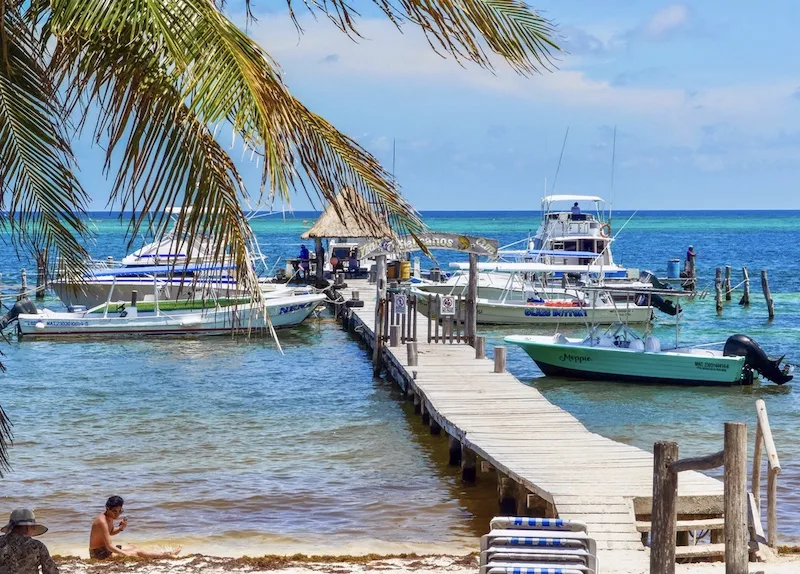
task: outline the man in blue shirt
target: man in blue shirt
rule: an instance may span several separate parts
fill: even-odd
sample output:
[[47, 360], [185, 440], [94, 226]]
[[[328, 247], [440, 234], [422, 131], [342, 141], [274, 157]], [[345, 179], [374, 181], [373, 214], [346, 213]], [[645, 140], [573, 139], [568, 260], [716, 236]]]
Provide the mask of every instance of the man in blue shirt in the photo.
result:
[[571, 209], [571, 214], [574, 215], [580, 215], [581, 211], [578, 202], [575, 202]]
[[301, 247], [299, 256], [300, 262], [300, 266], [303, 271], [304, 279], [308, 279], [310, 267], [310, 255], [309, 251], [304, 244]]

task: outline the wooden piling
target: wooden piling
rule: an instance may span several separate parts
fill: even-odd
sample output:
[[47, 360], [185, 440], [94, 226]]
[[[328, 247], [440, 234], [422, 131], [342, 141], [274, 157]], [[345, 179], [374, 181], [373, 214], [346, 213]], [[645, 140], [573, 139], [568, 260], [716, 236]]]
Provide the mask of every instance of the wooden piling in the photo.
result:
[[494, 373], [501, 373], [505, 372], [506, 366], [506, 347], [502, 346], [494, 346]]
[[761, 278], [762, 290], [767, 304], [769, 321], [774, 319], [774, 304], [772, 299], [768, 282], [768, 275], [767, 270], [763, 269], [761, 271]]
[[724, 506], [725, 526], [724, 524], [726, 574], [748, 574], [748, 551], [747, 478], [747, 428], [746, 424], [740, 423], [726, 422], [724, 434]]
[[420, 394], [419, 393], [415, 393], [413, 397], [414, 413], [417, 414], [421, 414], [422, 410], [422, 398]]
[[373, 355], [373, 372], [376, 374], [381, 371], [380, 356], [382, 344], [383, 328], [383, 314], [385, 310], [386, 282], [386, 255], [379, 255], [375, 258], [376, 262], [376, 291], [377, 303], [375, 311], [375, 319]]
[[429, 411], [425, 402], [421, 397], [420, 400], [420, 411], [422, 422], [423, 424], [428, 425], [430, 422], [430, 418]]
[[654, 446], [653, 492], [650, 567], [650, 574], [674, 574], [675, 570], [676, 516], [676, 505], [678, 486], [678, 473], [671, 470], [669, 465], [678, 460], [679, 446], [673, 442], [657, 441]]
[[516, 486], [514, 481], [506, 475], [499, 471], [496, 471], [497, 475], [497, 487], [499, 511], [501, 516], [511, 516], [516, 515], [517, 511], [516, 490]]
[[44, 299], [48, 281], [47, 264], [47, 254], [46, 250], [41, 252], [37, 253], [37, 278], [35, 298], [39, 300]]
[[750, 304], [750, 282], [749, 275], [747, 267], [742, 267], [743, 277], [743, 284], [744, 292], [739, 304], [748, 308]]
[[322, 238], [315, 238], [315, 249], [316, 279], [317, 283], [321, 282], [324, 277], [324, 251], [322, 242]]
[[21, 271], [21, 281], [20, 292], [16, 300], [20, 300], [27, 296], [27, 289], [28, 291], [27, 283], [27, 270], [23, 268]]
[[400, 345], [401, 331], [401, 325], [396, 324], [390, 326], [389, 329], [390, 343], [390, 347], [397, 347]]
[[433, 418], [431, 416], [430, 421], [430, 434], [433, 435], [440, 435], [441, 433], [441, 427], [437, 421]]
[[449, 449], [449, 466], [459, 466], [461, 463], [461, 444], [459, 440], [451, 436], [448, 437]]
[[417, 343], [414, 341], [406, 343], [407, 349], [407, 362], [409, 366], [418, 366], [418, 352]]
[[485, 359], [485, 336], [475, 336], [475, 349], [476, 359]]
[[715, 286], [715, 293], [716, 311], [718, 315], [722, 314], [723, 307], [722, 298], [722, 273], [721, 268], [717, 267], [716, 269]]
[[472, 483], [476, 481], [477, 473], [477, 458], [475, 453], [462, 443], [461, 446], [461, 466], [462, 480], [465, 482]]
[[725, 293], [725, 300], [730, 302], [732, 298], [731, 275], [731, 266], [726, 264], [725, 269], [725, 281], [724, 285]]

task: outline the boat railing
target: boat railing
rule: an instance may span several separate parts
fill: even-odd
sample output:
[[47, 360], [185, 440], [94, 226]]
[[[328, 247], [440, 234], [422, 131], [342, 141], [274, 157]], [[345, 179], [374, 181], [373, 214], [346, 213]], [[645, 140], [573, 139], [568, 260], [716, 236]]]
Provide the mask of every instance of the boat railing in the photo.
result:
[[762, 451], [766, 451], [768, 467], [767, 482], [767, 542], [769, 546], [774, 547], [777, 541], [777, 478], [781, 471], [781, 467], [771, 431], [765, 401], [759, 398], [756, 402], [757, 423], [754, 450], [751, 486], [757, 509], [761, 514], [761, 485]]

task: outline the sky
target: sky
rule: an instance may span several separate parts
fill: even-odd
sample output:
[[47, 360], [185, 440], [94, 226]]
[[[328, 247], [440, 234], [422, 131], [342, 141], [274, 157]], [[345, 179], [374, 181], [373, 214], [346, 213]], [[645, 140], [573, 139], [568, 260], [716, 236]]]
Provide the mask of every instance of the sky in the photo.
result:
[[[790, 0], [774, 0], [757, 6], [738, 0], [707, 0], [690, 4], [645, 0], [542, 0], [531, 5], [555, 23], [564, 53], [558, 56], [558, 70], [524, 78], [500, 61], [494, 74], [435, 54], [419, 31], [409, 22], [401, 31], [363, 0], [355, 1], [362, 14], [357, 26], [362, 38], [353, 42], [324, 17], [297, 10], [304, 33], [298, 34], [281, 0], [252, 0], [258, 23], [248, 25], [248, 32], [282, 67], [284, 78], [294, 96], [356, 140], [391, 169], [393, 141], [396, 149], [395, 174], [406, 198], [419, 210], [537, 210], [545, 192], [603, 195], [617, 209], [800, 209], [800, 43], [795, 40], [800, 14]], [[78, 156], [84, 177], [101, 169], [94, 152], [81, 142]], [[252, 195], [258, 196], [258, 167], [246, 161], [241, 166]], [[108, 195], [100, 181], [91, 192], [93, 209], [103, 209]], [[230, 0], [225, 13], [236, 22], [244, 25], [241, 0]], [[287, 208], [303, 211], [313, 206], [299, 193]]]

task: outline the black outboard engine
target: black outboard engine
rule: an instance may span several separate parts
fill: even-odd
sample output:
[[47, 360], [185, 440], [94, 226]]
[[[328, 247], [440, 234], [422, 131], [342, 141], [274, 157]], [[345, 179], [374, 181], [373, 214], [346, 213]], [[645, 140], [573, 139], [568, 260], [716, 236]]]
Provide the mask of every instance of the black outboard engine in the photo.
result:
[[36, 314], [37, 310], [34, 304], [28, 297], [16, 302], [10, 310], [4, 316], [0, 317], [0, 330], [3, 330], [21, 314]]
[[646, 294], [646, 292], [642, 292], [637, 296], [636, 303], [637, 306], [647, 306], [648, 302], [648, 298], [652, 306], [668, 315], [673, 316], [677, 315], [681, 310], [680, 305], [676, 305], [671, 301], [663, 299], [661, 296], [654, 294]]
[[723, 356], [741, 356], [745, 357], [745, 369], [749, 368], [758, 371], [765, 378], [775, 383], [780, 385], [792, 380], [793, 376], [785, 374], [779, 367], [783, 357], [776, 360], [770, 359], [759, 345], [748, 336], [740, 334], [735, 334], [728, 338], [725, 344], [723, 352]]
[[653, 285], [656, 289], [668, 290], [673, 288], [669, 284], [661, 282], [653, 272], [645, 270], [640, 272], [639, 281], [643, 283], [649, 283]]

